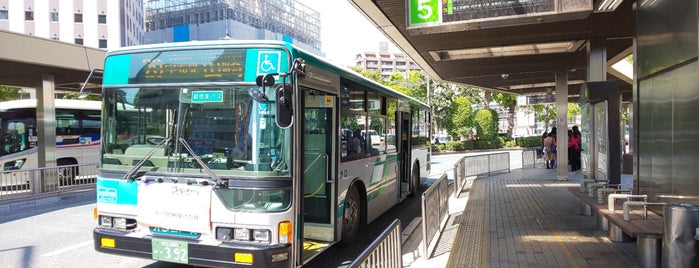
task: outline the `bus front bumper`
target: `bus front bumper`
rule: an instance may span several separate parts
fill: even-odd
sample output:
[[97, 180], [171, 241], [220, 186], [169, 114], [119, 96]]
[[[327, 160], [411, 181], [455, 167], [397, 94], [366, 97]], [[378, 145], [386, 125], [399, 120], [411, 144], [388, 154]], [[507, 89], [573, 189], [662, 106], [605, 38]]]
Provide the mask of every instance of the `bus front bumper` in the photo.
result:
[[[188, 264], [197, 266], [220, 267], [288, 267], [290, 260], [290, 245], [260, 247], [251, 245], [250, 247], [246, 245], [233, 247], [228, 245], [213, 246], [194, 243], [185, 239], [178, 239], [166, 238], [170, 240], [182, 242], [186, 242], [188, 250], [186, 259]], [[152, 237], [137, 238], [125, 236], [124, 233], [106, 231], [96, 227], [93, 232], [95, 250], [104, 253], [149, 259], [153, 259], [153, 252]], [[236, 262], [235, 259], [236, 254], [248, 256], [246, 259], [252, 262]], [[287, 256], [286, 260], [272, 262], [273, 256]]]

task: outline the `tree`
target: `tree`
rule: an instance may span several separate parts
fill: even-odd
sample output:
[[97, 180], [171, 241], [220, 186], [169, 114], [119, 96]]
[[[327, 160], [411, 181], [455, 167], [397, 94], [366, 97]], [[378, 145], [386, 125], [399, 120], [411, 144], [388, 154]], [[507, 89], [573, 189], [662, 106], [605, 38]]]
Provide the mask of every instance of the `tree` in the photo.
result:
[[500, 92], [494, 92], [492, 95], [492, 99], [502, 107], [506, 107], [508, 110], [507, 124], [508, 122], [507, 130], [507, 134], [511, 137], [513, 133], [514, 125], [515, 111], [516, 113], [517, 96], [513, 94], [508, 94]]
[[381, 73], [379, 69], [372, 71], [363, 69], [359, 67], [351, 67], [351, 69], [365, 77], [366, 77], [375, 81], [382, 84], [385, 84], [385, 82], [381, 75]]
[[477, 136], [481, 139], [493, 139], [497, 137], [498, 131], [499, 117], [496, 111], [492, 109], [481, 109], [476, 112], [474, 119], [474, 122], [476, 129]]
[[581, 114], [581, 109], [579, 104], [577, 103], [568, 103], [568, 112], [567, 116], [569, 120], [578, 116]]
[[[63, 99], [79, 99], [80, 93], [78, 92], [69, 92], [64, 95]], [[100, 95], [97, 95], [91, 94], [81, 100], [86, 100], [101, 101], [102, 99]]]
[[471, 133], [473, 119], [474, 115], [471, 106], [471, 102], [465, 97], [462, 96], [454, 98], [450, 106], [449, 113], [451, 120], [445, 122], [445, 125], [447, 125], [448, 133], [452, 136], [456, 136], [469, 137]]
[[24, 92], [21, 88], [17, 87], [5, 86], [0, 86], [0, 101], [3, 101], [16, 100], [21, 98], [23, 92]]
[[555, 105], [551, 104], [537, 104], [531, 106], [535, 114], [535, 118], [539, 121], [543, 122], [545, 129], [549, 129], [549, 127], [555, 123], [556, 115]]

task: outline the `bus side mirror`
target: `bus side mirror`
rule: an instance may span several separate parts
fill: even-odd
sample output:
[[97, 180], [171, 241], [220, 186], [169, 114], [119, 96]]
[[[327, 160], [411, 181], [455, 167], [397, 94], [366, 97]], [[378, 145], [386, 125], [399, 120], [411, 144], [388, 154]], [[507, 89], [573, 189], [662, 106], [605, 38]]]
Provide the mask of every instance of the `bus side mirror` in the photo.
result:
[[279, 75], [276, 73], [272, 73], [274, 74], [259, 75], [256, 78], [256, 84], [259, 86], [271, 86], [275, 84], [275, 82], [274, 75]]
[[277, 87], [275, 91], [276, 107], [276, 124], [281, 128], [287, 128], [291, 126], [293, 122], [293, 116], [291, 94], [291, 86], [286, 84], [282, 84]]

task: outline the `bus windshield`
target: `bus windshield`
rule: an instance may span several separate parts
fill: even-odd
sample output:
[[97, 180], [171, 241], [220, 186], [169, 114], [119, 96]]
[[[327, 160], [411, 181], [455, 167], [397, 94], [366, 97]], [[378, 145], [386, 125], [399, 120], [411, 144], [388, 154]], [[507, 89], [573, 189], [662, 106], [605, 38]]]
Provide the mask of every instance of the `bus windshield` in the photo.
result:
[[103, 133], [107, 138], [103, 140], [102, 168], [126, 170], [130, 173], [144, 172], [167, 173], [182, 173], [202, 176], [213, 175], [217, 177], [236, 176], [288, 176], [290, 164], [290, 129], [280, 129], [275, 123], [273, 102], [261, 103], [254, 101], [248, 93], [251, 88], [260, 89], [252, 85], [236, 85], [232, 86], [208, 86], [141, 88], [113, 88], [104, 90], [105, 108]]

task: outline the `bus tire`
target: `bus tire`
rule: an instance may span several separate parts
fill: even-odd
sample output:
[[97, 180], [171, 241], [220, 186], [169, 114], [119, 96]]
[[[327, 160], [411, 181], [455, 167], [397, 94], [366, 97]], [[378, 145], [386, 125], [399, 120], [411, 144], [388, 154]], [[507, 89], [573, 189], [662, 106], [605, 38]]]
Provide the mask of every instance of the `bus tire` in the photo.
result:
[[344, 211], [342, 221], [342, 244], [348, 245], [356, 240], [363, 222], [362, 218], [363, 212], [363, 207], [359, 192], [356, 186], [352, 186], [348, 191], [344, 204]]
[[420, 172], [418, 164], [416, 162], [413, 167], [411, 174], [410, 182], [411, 184], [411, 190], [409, 194], [408, 193], [408, 197], [413, 197], [417, 196], [419, 191], [420, 185]]

